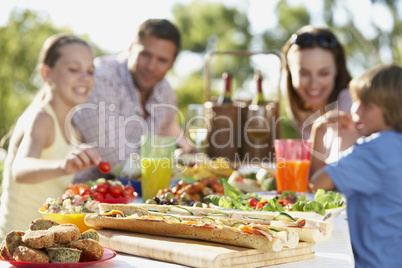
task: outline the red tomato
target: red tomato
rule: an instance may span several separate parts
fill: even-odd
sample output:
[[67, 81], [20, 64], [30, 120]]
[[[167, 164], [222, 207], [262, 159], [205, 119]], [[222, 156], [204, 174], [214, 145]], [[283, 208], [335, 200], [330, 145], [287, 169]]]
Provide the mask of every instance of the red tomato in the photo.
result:
[[240, 175], [236, 178], [235, 179], [236, 182], [240, 182], [243, 183], [244, 182], [244, 178]]
[[95, 199], [103, 199], [104, 197], [105, 196], [101, 193], [99, 192], [95, 192], [92, 194]]
[[103, 173], [105, 173], [105, 174], [110, 172], [111, 170], [111, 166], [109, 162], [107, 161], [102, 161], [98, 166], [99, 170]]
[[124, 190], [128, 191], [132, 193], [136, 192], [135, 191], [135, 189], [130, 185], [125, 185], [124, 188]]
[[109, 192], [105, 194], [104, 198], [107, 199], [113, 199], [114, 198]]
[[134, 195], [134, 191], [133, 191], [130, 189], [124, 189], [122, 193], [122, 196], [125, 197], [133, 197]]
[[96, 192], [100, 192], [103, 196], [104, 195], [109, 192], [109, 186], [110, 184], [105, 182], [105, 183], [98, 184], [94, 186], [94, 188]]
[[264, 206], [262, 202], [258, 202], [255, 208], [257, 210], [263, 209], [263, 205]]
[[257, 204], [259, 201], [258, 199], [254, 198], [249, 198], [248, 202], [250, 206], [254, 208]]
[[123, 187], [120, 184], [116, 183], [117, 184], [112, 184], [109, 189], [109, 193], [114, 197], [116, 198], [120, 196], [123, 191]]
[[81, 188], [80, 190], [80, 194], [81, 196], [92, 195], [92, 191], [88, 188]]

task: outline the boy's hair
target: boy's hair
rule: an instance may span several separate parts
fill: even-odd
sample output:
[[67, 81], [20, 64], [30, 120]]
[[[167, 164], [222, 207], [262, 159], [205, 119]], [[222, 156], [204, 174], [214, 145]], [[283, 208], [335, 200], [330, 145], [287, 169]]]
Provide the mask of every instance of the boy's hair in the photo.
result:
[[402, 132], [402, 68], [395, 64], [390, 64], [388, 65], [381, 65], [368, 70], [361, 76], [355, 79], [350, 82], [350, 90], [353, 99], [358, 99], [366, 103], [373, 103], [379, 107], [383, 112], [385, 123], [392, 127], [398, 132]]
[[159, 38], [168, 40], [173, 42], [176, 47], [176, 51], [175, 56], [177, 56], [180, 51], [181, 47], [181, 36], [179, 31], [176, 26], [172, 24], [172, 23], [165, 19], [148, 19], [139, 26], [137, 34], [134, 42], [138, 42], [145, 37], [150, 36], [155, 36]]

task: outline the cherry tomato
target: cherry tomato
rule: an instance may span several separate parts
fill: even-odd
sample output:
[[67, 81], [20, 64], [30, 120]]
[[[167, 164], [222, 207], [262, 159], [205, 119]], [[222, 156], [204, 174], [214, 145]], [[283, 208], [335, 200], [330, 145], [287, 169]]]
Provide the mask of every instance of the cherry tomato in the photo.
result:
[[130, 188], [125, 188], [122, 193], [122, 196], [125, 197], [133, 197], [134, 195], [134, 190], [128, 189]]
[[109, 192], [105, 194], [104, 198], [107, 199], [113, 199], [114, 198]]
[[120, 184], [116, 183], [117, 184], [112, 184], [109, 189], [109, 193], [114, 197], [116, 198], [120, 196], [123, 191], [123, 187]]
[[92, 191], [88, 188], [81, 188], [80, 190], [80, 194], [81, 196], [92, 195]]
[[124, 186], [124, 190], [125, 190], [129, 192], [134, 193], [135, 191], [135, 189], [130, 185], [126, 185]]
[[105, 173], [109, 173], [111, 170], [111, 166], [109, 162], [107, 161], [103, 161], [99, 163], [98, 167], [101, 172], [107, 174]]
[[99, 192], [103, 195], [105, 195], [109, 190], [109, 186], [110, 184], [105, 182], [105, 183], [98, 184], [94, 186], [95, 192]]
[[249, 198], [248, 202], [250, 206], [254, 208], [257, 204], [259, 201], [258, 199], [252, 197], [250, 198]]
[[104, 199], [104, 195], [102, 193], [98, 192], [94, 192], [92, 195], [94, 198], [99, 200], [100, 199]]

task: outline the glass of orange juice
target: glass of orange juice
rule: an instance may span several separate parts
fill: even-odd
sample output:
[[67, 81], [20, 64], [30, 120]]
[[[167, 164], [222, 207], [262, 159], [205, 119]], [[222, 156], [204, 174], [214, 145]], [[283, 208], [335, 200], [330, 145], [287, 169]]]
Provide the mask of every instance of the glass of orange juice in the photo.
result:
[[172, 175], [172, 171], [174, 162], [174, 152], [176, 148], [176, 138], [164, 136], [143, 136], [141, 138], [141, 187], [143, 200], [151, 199], [156, 196], [157, 192], [161, 189], [169, 188]]
[[288, 190], [296, 192], [306, 192], [309, 179], [310, 157], [310, 149], [311, 145], [309, 141], [298, 139], [277, 139], [275, 142], [276, 175], [277, 189], [279, 191], [284, 191]]

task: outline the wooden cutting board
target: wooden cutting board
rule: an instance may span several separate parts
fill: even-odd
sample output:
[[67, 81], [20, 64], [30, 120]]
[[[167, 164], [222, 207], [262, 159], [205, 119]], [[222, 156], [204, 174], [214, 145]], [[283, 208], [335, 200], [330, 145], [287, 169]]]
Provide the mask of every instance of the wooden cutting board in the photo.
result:
[[300, 242], [296, 248], [292, 249], [285, 248], [281, 251], [277, 252], [253, 249], [221, 244], [211, 242], [169, 237], [151, 235], [129, 232], [106, 229], [97, 230], [100, 235], [100, 242], [103, 246], [111, 249], [129, 254], [170, 262], [196, 267], [258, 267], [291, 262], [314, 258], [314, 253], [312, 249], [314, 243]]

